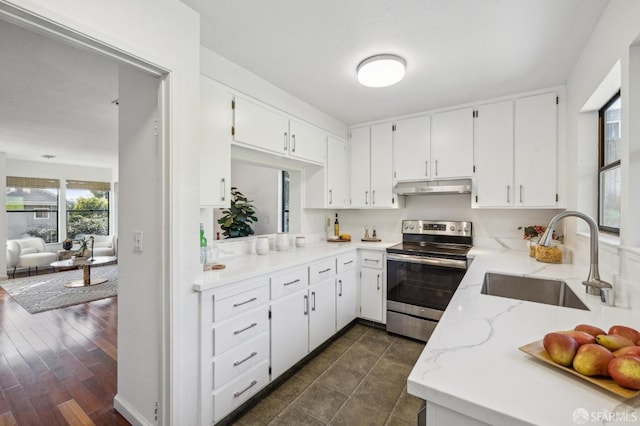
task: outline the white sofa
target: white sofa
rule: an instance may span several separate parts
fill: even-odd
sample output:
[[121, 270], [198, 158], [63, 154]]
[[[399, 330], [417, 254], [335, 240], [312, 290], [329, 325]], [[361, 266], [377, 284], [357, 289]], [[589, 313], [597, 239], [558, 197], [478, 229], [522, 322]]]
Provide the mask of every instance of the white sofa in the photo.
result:
[[[115, 235], [103, 235], [86, 234], [82, 235], [77, 235], [77, 239], [89, 239], [90, 237], [94, 237], [94, 256], [116, 256], [117, 250], [117, 239]], [[71, 249], [75, 251], [79, 249], [79, 243], [75, 240]], [[87, 248], [91, 251], [91, 241], [88, 241]]]
[[58, 260], [57, 254], [47, 250], [45, 242], [42, 238], [33, 237], [7, 241], [7, 271], [13, 269], [13, 275], [15, 278], [15, 273], [18, 268], [28, 268], [30, 276], [31, 268], [35, 269], [36, 275], [38, 272], [38, 267], [49, 266], [53, 262]]

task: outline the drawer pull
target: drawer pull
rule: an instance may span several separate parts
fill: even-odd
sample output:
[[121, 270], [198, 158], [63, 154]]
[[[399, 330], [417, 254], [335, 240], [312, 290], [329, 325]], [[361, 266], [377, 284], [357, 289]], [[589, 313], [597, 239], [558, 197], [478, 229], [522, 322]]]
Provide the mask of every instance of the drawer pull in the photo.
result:
[[315, 292], [316, 291], [312, 292], [313, 303], [312, 307], [312, 311], [315, 311], [316, 309], [316, 296]]
[[345, 265], [345, 266], [353, 263], [355, 261], [351, 260], [347, 262], [342, 263]]
[[254, 327], [258, 325], [258, 324], [254, 322], [250, 325], [246, 327], [243, 329], [234, 331], [233, 334], [236, 335], [237, 335]]
[[331, 268], [327, 268], [327, 269], [322, 270], [317, 273], [321, 274], [331, 271]]
[[246, 301], [238, 303], [233, 304], [233, 308], [238, 307], [257, 300], [257, 297], [254, 297]]
[[296, 280], [282, 284], [285, 286], [291, 285], [296, 283], [300, 282], [300, 279], [296, 279]]
[[247, 357], [239, 361], [234, 362], [233, 365], [234, 367], [242, 364], [252, 358], [256, 356], [258, 353], [254, 351]]
[[304, 314], [305, 316], [309, 314], [309, 300], [308, 295], [304, 295], [303, 299], [304, 305]]
[[237, 398], [243, 394], [258, 383], [257, 382], [256, 380], [253, 380], [250, 385], [241, 391], [234, 393], [233, 396]]
[[371, 259], [365, 258], [364, 261], [367, 262], [371, 262], [378, 263], [381, 262], [377, 259]]

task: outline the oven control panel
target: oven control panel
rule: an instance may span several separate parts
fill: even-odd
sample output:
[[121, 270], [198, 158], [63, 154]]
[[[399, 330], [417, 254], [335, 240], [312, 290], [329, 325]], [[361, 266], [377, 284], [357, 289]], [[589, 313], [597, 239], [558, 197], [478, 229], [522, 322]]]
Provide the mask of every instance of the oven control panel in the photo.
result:
[[468, 237], [472, 237], [472, 223], [464, 221], [439, 221], [417, 220], [403, 220], [402, 225], [402, 230], [403, 234], [418, 234], [441, 235], [463, 236]]

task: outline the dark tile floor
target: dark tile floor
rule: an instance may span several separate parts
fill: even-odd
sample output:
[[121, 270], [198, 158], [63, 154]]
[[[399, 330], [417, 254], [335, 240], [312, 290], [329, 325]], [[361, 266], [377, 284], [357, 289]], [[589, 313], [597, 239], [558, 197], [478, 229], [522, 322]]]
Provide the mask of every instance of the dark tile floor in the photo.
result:
[[421, 400], [406, 393], [406, 380], [413, 365], [424, 348], [424, 344], [388, 334], [383, 330], [356, 324], [280, 386], [274, 390], [234, 423], [241, 426], [268, 425], [415, 425]]

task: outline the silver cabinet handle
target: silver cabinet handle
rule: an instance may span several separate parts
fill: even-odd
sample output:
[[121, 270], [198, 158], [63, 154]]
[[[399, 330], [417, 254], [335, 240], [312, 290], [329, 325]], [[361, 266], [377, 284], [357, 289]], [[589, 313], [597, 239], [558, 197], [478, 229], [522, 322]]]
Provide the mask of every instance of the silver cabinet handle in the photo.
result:
[[507, 203], [510, 203], [510, 185], [507, 185]]
[[256, 356], [257, 354], [258, 353], [254, 351], [247, 357], [239, 361], [234, 362], [233, 364], [234, 368], [236, 366], [238, 366], [252, 358]]
[[245, 393], [247, 391], [252, 387], [256, 385], [257, 383], [256, 379], [255, 381], [254, 379], [249, 386], [241, 391], [234, 393], [233, 396], [237, 398], [238, 397]]
[[365, 191], [365, 205], [368, 205], [368, 191]]
[[304, 315], [308, 315], [309, 314], [308, 310], [309, 306], [308, 299], [308, 295], [304, 295]]
[[238, 303], [233, 304], [233, 308], [238, 307], [257, 300], [257, 297], [254, 297], [246, 301]]
[[524, 202], [523, 201], [523, 185], [521, 185], [519, 186], [520, 194], [520, 203]]
[[222, 178], [221, 181], [221, 201], [225, 201], [226, 197], [226, 183], [225, 178]]
[[345, 266], [353, 263], [355, 261], [351, 260], [343, 263]]
[[321, 274], [331, 271], [331, 268], [329, 268], [325, 269], [317, 272], [320, 274]]
[[372, 193], [372, 205], [375, 205], [375, 190], [373, 190]]
[[287, 134], [288, 136], [287, 132], [284, 132], [284, 151], [286, 151], [288, 147], [287, 140]]
[[237, 335], [250, 329], [258, 325], [258, 324], [254, 322], [250, 325], [246, 327], [243, 329], [237, 330], [232, 333], [235, 335]]
[[435, 160], [435, 175], [437, 178], [438, 174], [438, 160]]
[[295, 134], [292, 134], [291, 137], [292, 142], [291, 143], [292, 148], [292, 152], [295, 152], [296, 148], [295, 141]]
[[312, 292], [312, 300], [313, 298], [312, 309], [310, 310], [315, 311], [316, 309], [316, 297], [315, 292], [316, 291]]
[[427, 161], [429, 160], [425, 161], [425, 176], [428, 176], [428, 167], [429, 161]]
[[377, 259], [371, 259], [365, 258], [364, 261], [367, 262], [371, 262], [378, 263], [381, 262]]
[[284, 283], [283, 286], [286, 286], [294, 284], [300, 282], [300, 279], [295, 279], [297, 280], [292, 280], [294, 281]]
[[380, 290], [381, 289], [380, 284], [380, 274], [378, 274], [377, 277], [377, 290]]
[[338, 280], [339, 287], [339, 291], [338, 296], [341, 297], [342, 295], [342, 280]]
[[329, 204], [332, 204], [332, 191], [330, 188], [329, 193]]

